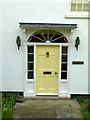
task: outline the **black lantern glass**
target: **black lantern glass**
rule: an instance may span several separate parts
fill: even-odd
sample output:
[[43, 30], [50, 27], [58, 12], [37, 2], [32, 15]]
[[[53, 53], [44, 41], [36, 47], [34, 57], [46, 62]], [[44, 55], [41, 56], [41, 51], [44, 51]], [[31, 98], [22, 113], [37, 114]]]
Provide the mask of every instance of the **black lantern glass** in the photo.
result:
[[80, 41], [79, 37], [76, 37], [75, 44], [76, 50], [78, 50], [78, 45], [80, 45]]
[[16, 41], [17, 47], [18, 45], [18, 51], [21, 45], [21, 41], [20, 36], [17, 36]]

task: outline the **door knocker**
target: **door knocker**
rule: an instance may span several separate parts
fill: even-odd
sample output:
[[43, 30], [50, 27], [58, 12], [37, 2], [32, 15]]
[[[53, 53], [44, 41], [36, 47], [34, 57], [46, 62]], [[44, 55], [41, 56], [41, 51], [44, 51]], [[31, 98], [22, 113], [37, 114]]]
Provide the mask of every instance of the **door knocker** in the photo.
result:
[[49, 52], [46, 52], [46, 57], [49, 57]]

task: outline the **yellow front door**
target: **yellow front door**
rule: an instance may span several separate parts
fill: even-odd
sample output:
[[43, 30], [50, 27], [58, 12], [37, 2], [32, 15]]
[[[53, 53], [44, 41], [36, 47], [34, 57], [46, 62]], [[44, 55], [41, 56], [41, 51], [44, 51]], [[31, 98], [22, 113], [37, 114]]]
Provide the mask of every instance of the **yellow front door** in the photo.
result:
[[39, 46], [39, 44], [36, 48], [36, 93], [53, 93], [58, 94], [58, 87], [59, 71], [59, 46], [41, 46], [43, 45]]

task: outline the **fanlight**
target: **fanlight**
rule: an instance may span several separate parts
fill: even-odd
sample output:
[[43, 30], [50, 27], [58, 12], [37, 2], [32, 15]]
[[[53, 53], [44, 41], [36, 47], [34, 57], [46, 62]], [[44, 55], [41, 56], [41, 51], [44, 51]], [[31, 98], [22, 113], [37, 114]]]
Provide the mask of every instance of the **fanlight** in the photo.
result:
[[37, 32], [33, 34], [29, 37], [28, 42], [37, 42], [44, 43], [48, 42], [53, 43], [68, 43], [68, 41], [66, 37], [62, 34], [58, 32], [51, 30], [43, 30], [38, 32]]

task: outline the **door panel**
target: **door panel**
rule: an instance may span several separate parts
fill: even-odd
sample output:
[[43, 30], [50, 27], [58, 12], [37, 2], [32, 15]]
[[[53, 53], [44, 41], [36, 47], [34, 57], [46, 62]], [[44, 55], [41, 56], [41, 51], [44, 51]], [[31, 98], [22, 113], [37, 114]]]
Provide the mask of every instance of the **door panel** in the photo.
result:
[[[59, 46], [37, 46], [36, 49], [36, 92], [39, 93], [58, 93], [58, 86], [59, 70]], [[48, 55], [49, 53], [49, 57]]]

